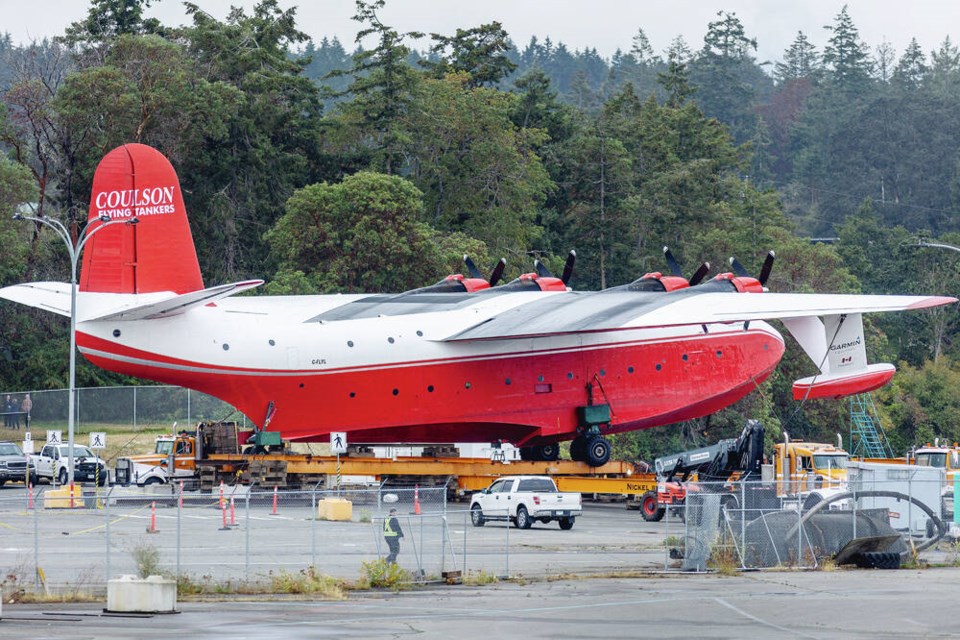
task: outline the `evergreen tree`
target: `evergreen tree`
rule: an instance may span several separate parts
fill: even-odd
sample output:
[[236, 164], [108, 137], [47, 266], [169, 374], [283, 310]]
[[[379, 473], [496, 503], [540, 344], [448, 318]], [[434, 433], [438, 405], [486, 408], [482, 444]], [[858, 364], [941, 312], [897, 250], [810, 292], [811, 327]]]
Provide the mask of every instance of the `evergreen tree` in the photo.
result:
[[792, 81], [801, 80], [815, 81], [821, 72], [820, 60], [816, 48], [802, 31], [798, 31], [797, 37], [783, 55], [783, 60], [775, 64], [774, 77], [778, 84], [782, 85]]
[[441, 78], [448, 73], [464, 72], [469, 74], [469, 87], [495, 86], [514, 71], [517, 65], [508, 59], [506, 52], [512, 47], [508, 35], [498, 21], [467, 30], [458, 29], [453, 37], [431, 34], [435, 44], [430, 48], [430, 53], [440, 58], [436, 61], [422, 61], [422, 65], [433, 72], [435, 77]]
[[892, 81], [902, 89], [908, 91], [916, 91], [922, 87], [929, 71], [926, 60], [917, 40], [913, 38], [902, 56], [893, 72]]
[[[385, 4], [385, 0], [357, 1], [357, 12], [352, 19], [366, 25], [356, 36], [357, 44], [370, 35], [376, 36], [379, 42], [374, 49], [358, 51], [353, 57], [353, 67], [349, 72], [354, 78], [346, 92], [353, 98], [348, 108], [349, 117], [356, 120], [373, 141], [374, 162], [388, 175], [396, 171], [399, 161], [399, 119], [407, 111], [413, 91], [421, 78], [407, 61], [410, 50], [404, 43], [407, 38], [420, 39], [424, 34], [418, 31], [401, 34], [381, 21], [377, 13]], [[335, 71], [332, 76], [344, 75]]]
[[835, 18], [834, 24], [823, 27], [831, 33], [823, 57], [830, 81], [841, 90], [852, 92], [864, 89], [869, 84], [871, 69], [870, 56], [866, 45], [860, 40], [859, 33], [848, 12], [846, 4]]

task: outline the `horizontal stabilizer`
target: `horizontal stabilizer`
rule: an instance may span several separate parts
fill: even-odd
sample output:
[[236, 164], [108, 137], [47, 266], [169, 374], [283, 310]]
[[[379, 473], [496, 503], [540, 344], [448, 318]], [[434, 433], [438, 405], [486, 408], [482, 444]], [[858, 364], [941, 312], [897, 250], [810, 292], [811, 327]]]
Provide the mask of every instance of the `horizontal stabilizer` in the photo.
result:
[[[78, 291], [77, 296], [77, 321], [132, 320], [160, 318], [183, 313], [191, 308], [208, 304], [216, 300], [259, 286], [264, 281], [254, 280], [229, 284], [178, 295], [172, 292], [158, 292], [142, 294], [125, 294]], [[38, 282], [11, 286], [0, 289], [0, 298], [70, 317], [71, 305], [71, 284], [59, 282]]]
[[104, 321], [108, 320], [123, 321], [150, 319], [154, 319], [182, 314], [193, 308], [206, 305], [216, 300], [221, 299], [258, 286], [263, 284], [263, 280], [252, 280], [213, 287], [172, 297], [161, 301], [138, 305], [96, 317], [87, 318], [87, 320]]

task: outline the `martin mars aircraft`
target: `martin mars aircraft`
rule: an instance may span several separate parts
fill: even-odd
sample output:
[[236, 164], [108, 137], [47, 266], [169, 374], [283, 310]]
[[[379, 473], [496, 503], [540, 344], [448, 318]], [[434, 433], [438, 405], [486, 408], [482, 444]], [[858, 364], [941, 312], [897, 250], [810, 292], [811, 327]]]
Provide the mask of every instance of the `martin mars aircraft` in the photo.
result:
[[[332, 431], [349, 432], [351, 443], [431, 443], [507, 441], [521, 447], [527, 459], [556, 459], [559, 441], [572, 440], [571, 456], [597, 466], [609, 459], [608, 434], [653, 427], [707, 415], [738, 401], [771, 374], [784, 353], [784, 338], [764, 320], [781, 320], [821, 371], [794, 384], [796, 398], [836, 397], [875, 389], [891, 379], [893, 365], [867, 363], [860, 314], [926, 308], [957, 301], [947, 297], [766, 293], [763, 286], [770, 262], [759, 279], [726, 273], [695, 287], [676, 275], [650, 274], [629, 285], [593, 292], [571, 292], [564, 281], [542, 271], [494, 288], [480, 277], [452, 276], [432, 286], [400, 294], [231, 297], [263, 283], [257, 280], [204, 288], [177, 177], [168, 160], [151, 147], [129, 143], [106, 154], [95, 173], [88, 225], [100, 225], [104, 219], [139, 219], [137, 225], [115, 224], [91, 237], [83, 257], [77, 308], [77, 344], [84, 357], [106, 369], [204, 392], [229, 402], [254, 420], [260, 432], [295, 441], [324, 441]], [[0, 290], [0, 297], [70, 316], [70, 284], [46, 282], [12, 286]]]

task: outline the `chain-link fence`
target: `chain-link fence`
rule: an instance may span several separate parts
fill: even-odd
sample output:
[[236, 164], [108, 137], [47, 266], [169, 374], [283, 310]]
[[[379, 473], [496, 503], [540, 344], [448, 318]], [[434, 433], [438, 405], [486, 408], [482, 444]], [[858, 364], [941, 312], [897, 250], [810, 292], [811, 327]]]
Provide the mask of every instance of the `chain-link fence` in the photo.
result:
[[[246, 417], [238, 412], [230, 405], [212, 396], [180, 387], [153, 386], [93, 387], [76, 389], [76, 428], [82, 432], [93, 426], [131, 429], [167, 427], [171, 424], [191, 425], [202, 420], [234, 420], [246, 424]], [[0, 397], [4, 402], [0, 407], [0, 411], [4, 416], [4, 426], [8, 428], [62, 428], [68, 419], [69, 389], [24, 392], [0, 392]], [[29, 396], [29, 415], [24, 409], [24, 399]], [[5, 402], [8, 395], [12, 401], [9, 408]]]
[[682, 503], [664, 508], [662, 521], [642, 522], [639, 515], [618, 505], [588, 505], [569, 531], [552, 522], [534, 522], [532, 529], [518, 529], [508, 520], [481, 520], [471, 517], [470, 502], [448, 503], [446, 487], [376, 487], [368, 489], [285, 491], [269, 487], [229, 486], [209, 492], [183, 492], [179, 486], [83, 488], [72, 506], [50, 486], [32, 492], [18, 484], [0, 490], [0, 561], [6, 594], [17, 589], [103, 591], [108, 578], [144, 571], [178, 577], [184, 583], [234, 591], [245, 585], [268, 582], [281, 572], [297, 573], [311, 566], [324, 575], [356, 581], [366, 565], [389, 555], [383, 527], [393, 508], [403, 535], [397, 562], [411, 581], [432, 581], [458, 574], [464, 578], [491, 578], [647, 570], [703, 571], [785, 567], [808, 568], [850, 562], [866, 566], [892, 566], [916, 554], [920, 558], [939, 538], [955, 539], [959, 529], [953, 524], [952, 489], [940, 470], [938, 479], [921, 478], [916, 467], [902, 466], [877, 472], [850, 469], [850, 482], [797, 495], [778, 495], [776, 482], [704, 484], [688, 482]]
[[954, 523], [952, 483], [948, 483], [941, 470], [899, 464], [877, 465], [855, 463], [847, 470], [850, 479], [830, 486], [812, 487], [799, 494], [789, 494], [790, 482], [685, 483], [685, 496], [672, 491], [673, 504], [662, 506], [667, 554], [665, 568], [692, 571], [716, 569], [751, 569], [781, 567], [814, 568], [829, 564], [856, 564], [860, 566], [894, 566], [929, 549], [942, 539], [955, 540], [960, 530]]
[[[223, 585], [262, 582], [278, 571], [295, 572], [310, 565], [333, 577], [356, 578], [363, 563], [383, 557], [382, 519], [391, 507], [401, 510], [407, 532], [403, 564], [417, 577], [437, 576], [452, 564], [445, 531], [446, 487], [327, 491], [285, 491], [244, 486], [224, 487], [211, 493], [182, 492], [177, 484], [150, 491], [125, 487], [85, 487], [71, 500], [50, 488], [6, 490], [0, 500], [0, 520], [9, 543], [2, 553], [6, 589], [22, 588], [56, 591], [81, 588], [96, 590], [105, 588], [108, 576], [156, 572], [200, 583]], [[324, 512], [326, 502], [350, 505], [345, 515]]]

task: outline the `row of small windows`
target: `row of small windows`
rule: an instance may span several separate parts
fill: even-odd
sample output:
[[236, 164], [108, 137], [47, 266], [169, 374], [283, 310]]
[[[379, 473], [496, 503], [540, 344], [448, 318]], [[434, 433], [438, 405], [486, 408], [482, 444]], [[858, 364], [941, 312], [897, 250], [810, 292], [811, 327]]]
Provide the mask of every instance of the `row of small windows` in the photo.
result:
[[[506, 386], [512, 385], [512, 379], [508, 377], [503, 381]], [[635, 373], [635, 369], [632, 365], [627, 367], [627, 372], [631, 374]], [[427, 391], [432, 394], [435, 389], [434, 385], [427, 385]], [[392, 390], [392, 395], [397, 396], [401, 393], [397, 387]], [[469, 389], [473, 386], [470, 381], [464, 383], [464, 388]], [[658, 371], [662, 370], [662, 363], [657, 363], [654, 368]], [[574, 377], [574, 372], [567, 372], [567, 378], [572, 380]], [[600, 377], [605, 377], [606, 373], [602, 368], [598, 373]], [[545, 379], [543, 375], [538, 375], [538, 382], [543, 383]], [[722, 351], [717, 350], [715, 354], [718, 358], [722, 357]], [[349, 397], [356, 398], [356, 392], [350, 392]], [[687, 353], [682, 356], [683, 361], [688, 361]], [[303, 384], [299, 385], [302, 389]]]

